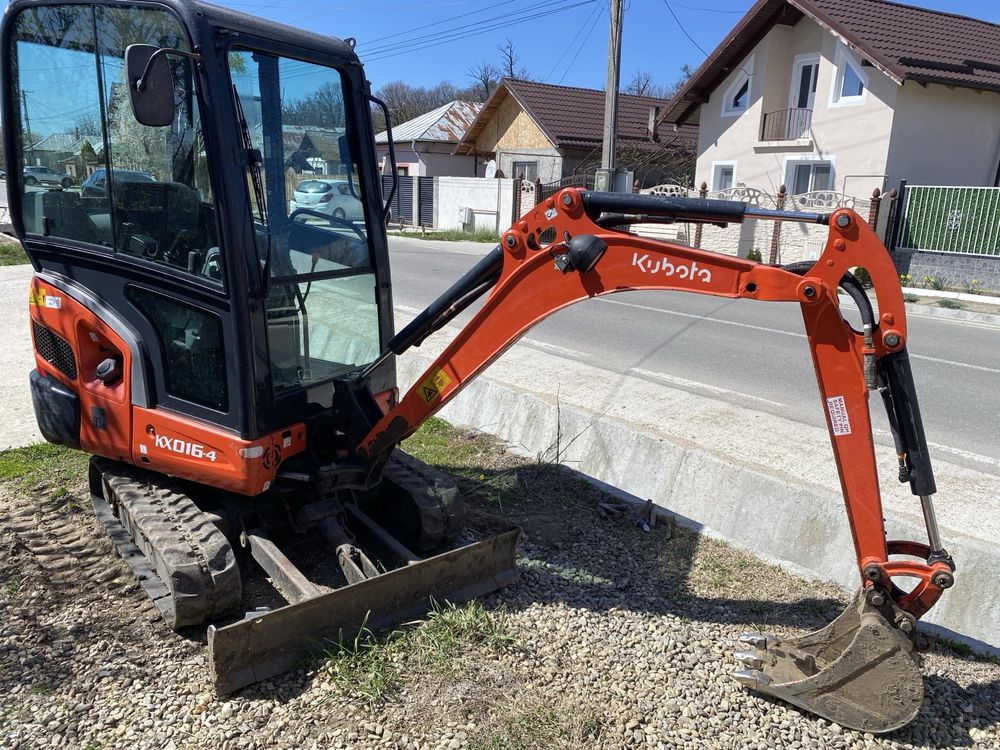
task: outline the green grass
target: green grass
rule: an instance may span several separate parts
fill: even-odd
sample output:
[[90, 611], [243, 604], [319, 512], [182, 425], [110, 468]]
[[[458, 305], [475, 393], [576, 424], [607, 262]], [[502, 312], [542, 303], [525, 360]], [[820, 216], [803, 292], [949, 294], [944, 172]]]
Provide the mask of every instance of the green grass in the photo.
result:
[[942, 299], [937, 302], [938, 306], [948, 309], [963, 309], [963, 305], [959, 301], [952, 299]]
[[472, 738], [469, 744], [470, 750], [546, 750], [556, 745], [558, 740], [566, 737], [566, 732], [552, 708], [541, 707], [531, 711], [514, 715], [505, 719], [501, 726], [492, 728], [482, 735]]
[[377, 635], [364, 626], [353, 639], [341, 639], [326, 649], [323, 671], [329, 680], [339, 688], [372, 704], [383, 701], [396, 693], [402, 682], [401, 672], [419, 668], [449, 678], [456, 676], [462, 655], [473, 646], [493, 653], [514, 647], [514, 639], [509, 634], [505, 610], [490, 611], [476, 600], [462, 607], [447, 602], [442, 605], [435, 604], [425, 620], [408, 623], [404, 628]]
[[75, 482], [83, 478], [85, 472], [88, 456], [82, 452], [47, 443], [40, 443], [33, 445], [0, 452], [0, 481], [11, 483], [23, 488], [30, 488], [41, 482], [51, 485], [56, 484], [55, 495], [59, 496], [67, 493], [66, 488], [57, 484], [62, 481]]
[[441, 241], [468, 241], [488, 243], [497, 243], [499, 239], [497, 232], [492, 229], [479, 229], [471, 233], [460, 230], [445, 230], [420, 233], [416, 232], [392, 232], [391, 235], [419, 239]]
[[903, 297], [904, 302], [909, 303], [915, 303], [919, 302], [920, 298], [918, 295], [912, 294], [904, 294]]
[[433, 416], [423, 424], [418, 431], [405, 442], [404, 449], [422, 461], [450, 472], [457, 473], [464, 469], [468, 472], [469, 467], [475, 464], [483, 452], [482, 444], [473, 437], [461, 433], [445, 421]]
[[0, 235], [0, 266], [28, 264], [28, 259], [22, 247], [18, 241], [5, 235]]
[[9, 599], [14, 599], [20, 592], [24, 580], [20, 577], [16, 577], [8, 579], [3, 582], [3, 591], [5, 596]]

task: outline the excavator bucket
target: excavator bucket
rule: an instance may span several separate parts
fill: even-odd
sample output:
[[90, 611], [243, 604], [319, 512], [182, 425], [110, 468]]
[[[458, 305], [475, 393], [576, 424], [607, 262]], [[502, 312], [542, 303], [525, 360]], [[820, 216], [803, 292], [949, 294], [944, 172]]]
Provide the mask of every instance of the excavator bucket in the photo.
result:
[[778, 698], [848, 728], [875, 733], [888, 732], [904, 726], [914, 718], [923, 701], [923, 683], [910, 638], [887, 620], [878, 607], [873, 606], [861, 590], [842, 614], [828, 626], [797, 638], [783, 639], [760, 633], [747, 633], [739, 639], [748, 649], [735, 653], [735, 659], [748, 668], [733, 674], [738, 681], [758, 692]]

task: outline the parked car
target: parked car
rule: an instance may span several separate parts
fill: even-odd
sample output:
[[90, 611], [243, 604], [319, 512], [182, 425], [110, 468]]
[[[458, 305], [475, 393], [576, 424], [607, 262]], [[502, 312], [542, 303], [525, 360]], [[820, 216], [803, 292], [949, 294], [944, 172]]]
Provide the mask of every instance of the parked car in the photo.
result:
[[[108, 193], [107, 184], [107, 168], [98, 168], [82, 183], [81, 190], [83, 197], [107, 197]], [[113, 180], [120, 183], [129, 182], [154, 182], [155, 178], [150, 174], [145, 172], [113, 169]]]
[[72, 177], [63, 172], [59, 172], [49, 167], [41, 166], [27, 166], [23, 168], [24, 181], [26, 185], [57, 185], [67, 189], [74, 184]]
[[299, 209], [307, 209], [331, 215], [335, 219], [350, 221], [361, 221], [364, 217], [362, 203], [352, 194], [350, 185], [346, 180], [310, 179], [300, 182], [295, 189], [289, 205], [289, 212], [292, 213]]

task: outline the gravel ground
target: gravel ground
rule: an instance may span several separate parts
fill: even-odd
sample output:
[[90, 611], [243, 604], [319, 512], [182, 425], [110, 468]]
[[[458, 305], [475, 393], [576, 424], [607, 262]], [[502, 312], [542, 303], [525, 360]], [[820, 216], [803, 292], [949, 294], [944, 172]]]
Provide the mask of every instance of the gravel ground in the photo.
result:
[[86, 502], [79, 460], [27, 489], [7, 479], [0, 487], [0, 748], [226, 748], [460, 748], [500, 750], [524, 748], [1000, 748], [1000, 666], [938, 645], [922, 658], [927, 698], [918, 719], [901, 731], [880, 737], [850, 731], [746, 691], [727, 677], [735, 666], [729, 657], [740, 632], [764, 627], [784, 635], [821, 626], [838, 613], [847, 598], [827, 585], [801, 580], [731, 548], [665, 522], [644, 533], [606, 497], [571, 472], [524, 462], [483, 437], [456, 433], [437, 424], [431, 436], [417, 434], [412, 451], [456, 473], [470, 498], [471, 526], [495, 524], [499, 515], [523, 527], [519, 582], [482, 602], [505, 636], [501, 645], [469, 637], [453, 645], [443, 666], [430, 660], [418, 627], [400, 638], [401, 647], [371, 646], [379, 667], [394, 676], [380, 696], [366, 696], [332, 679], [321, 661], [223, 699], [213, 696], [207, 678], [202, 634], [177, 635], [166, 629], [112, 551]]

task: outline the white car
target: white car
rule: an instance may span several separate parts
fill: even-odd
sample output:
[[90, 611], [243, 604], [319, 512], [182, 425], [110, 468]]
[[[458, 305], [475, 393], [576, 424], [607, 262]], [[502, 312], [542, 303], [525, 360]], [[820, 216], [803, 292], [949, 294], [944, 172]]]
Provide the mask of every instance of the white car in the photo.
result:
[[352, 193], [350, 184], [345, 180], [323, 179], [311, 179], [302, 181], [296, 188], [289, 206], [290, 214], [299, 209], [306, 209], [327, 214], [338, 220], [349, 221], [360, 221], [364, 219], [363, 205]]

